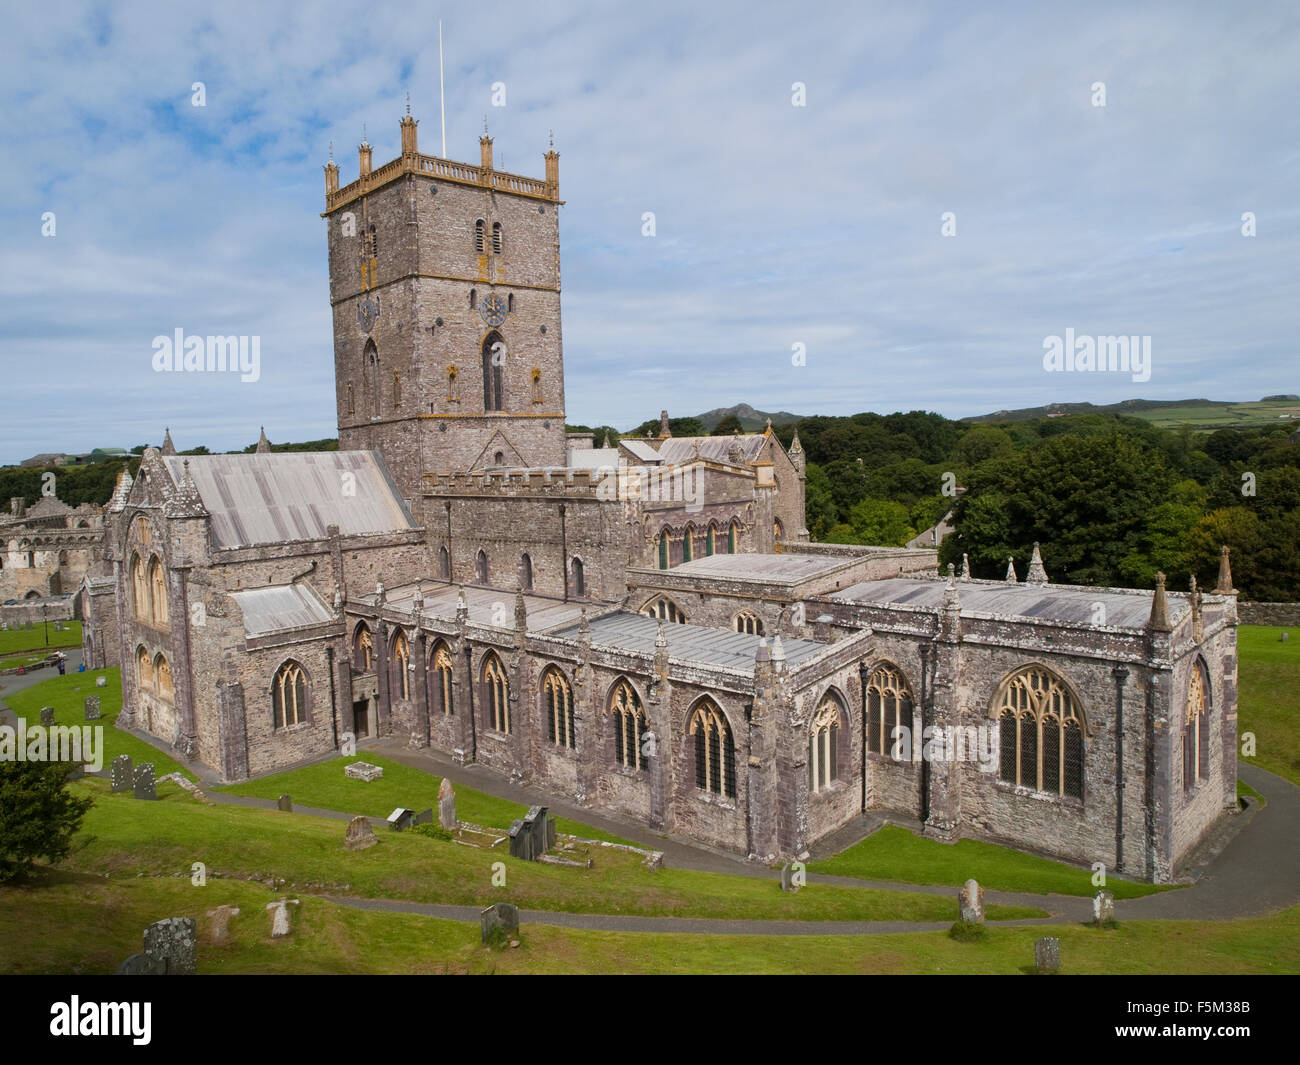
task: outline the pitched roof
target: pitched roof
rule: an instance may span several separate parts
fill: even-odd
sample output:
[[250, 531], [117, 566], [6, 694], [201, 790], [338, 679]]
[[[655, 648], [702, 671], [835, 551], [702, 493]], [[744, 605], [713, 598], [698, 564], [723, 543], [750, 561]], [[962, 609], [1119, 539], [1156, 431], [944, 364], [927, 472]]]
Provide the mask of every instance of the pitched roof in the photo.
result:
[[243, 614], [245, 633], [251, 636], [261, 635], [333, 621], [332, 612], [308, 586], [302, 583], [285, 585], [275, 585], [231, 592]]
[[[343, 537], [409, 530], [415, 525], [377, 453], [366, 451], [341, 451], [199, 456], [188, 456], [190, 475], [206, 510], [210, 513], [213, 542], [219, 549], [326, 538], [328, 525], [337, 525]], [[178, 456], [161, 457], [174, 484], [181, 485], [184, 475], [184, 459]]]
[[762, 433], [693, 437], [672, 437], [659, 442], [658, 455], [666, 462], [675, 464], [693, 461], [696, 457], [695, 446], [699, 442], [700, 456], [708, 460], [721, 463], [729, 462], [728, 453], [733, 443], [738, 442], [743, 450], [743, 461], [752, 462], [757, 458], [768, 437]]

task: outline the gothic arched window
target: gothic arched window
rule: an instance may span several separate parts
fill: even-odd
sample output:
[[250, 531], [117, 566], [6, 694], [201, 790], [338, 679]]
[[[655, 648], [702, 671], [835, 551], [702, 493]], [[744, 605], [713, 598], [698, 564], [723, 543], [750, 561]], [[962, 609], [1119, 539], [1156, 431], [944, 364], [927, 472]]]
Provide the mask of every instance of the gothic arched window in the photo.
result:
[[434, 713], [449, 716], [454, 713], [453, 678], [453, 664], [450, 652], [446, 644], [440, 641], [435, 646], [431, 657], [432, 691], [432, 707]]
[[1083, 735], [1084, 718], [1077, 702], [1061, 680], [1045, 668], [1031, 665], [1015, 673], [1005, 682], [992, 708], [992, 715], [998, 719], [1000, 747], [1000, 778], [1005, 782], [1064, 797], [1083, 799], [1084, 744]]
[[301, 723], [307, 719], [307, 685], [306, 674], [299, 664], [291, 660], [283, 664], [277, 672], [272, 683], [273, 728], [282, 728]]
[[711, 522], [707, 529], [705, 547], [706, 557], [714, 555], [716, 547], [716, 526]]
[[[913, 723], [912, 717], [913, 703], [911, 690], [901, 670], [889, 663], [878, 665], [870, 675], [867, 688], [867, 749], [871, 753], [893, 756], [901, 735], [895, 732], [900, 726], [910, 731]], [[904, 744], [899, 751], [908, 750], [911, 744]]]
[[164, 655], [160, 653], [154, 658], [154, 672], [156, 680], [157, 694], [167, 702], [172, 702], [174, 698], [174, 686], [171, 668]]
[[731, 729], [720, 707], [706, 696], [697, 706], [689, 721], [688, 734], [694, 737], [695, 755], [696, 787], [720, 796], [735, 798], [735, 749]]
[[615, 761], [622, 766], [638, 770], [644, 768], [643, 738], [646, 731], [646, 716], [641, 702], [634, 688], [626, 679], [620, 679], [612, 689], [606, 713], [612, 717], [615, 730]]
[[151, 561], [149, 569], [150, 596], [153, 622], [158, 625], [166, 625], [168, 621], [168, 607], [164, 569], [159, 559], [155, 556]]
[[586, 597], [587, 593], [585, 579], [585, 566], [580, 558], [574, 557], [571, 562], [573, 586], [573, 591], [574, 595], [580, 598]]
[[391, 679], [394, 698], [405, 700], [410, 699], [409, 671], [408, 667], [410, 658], [408, 641], [404, 633], [399, 630], [395, 635], [392, 644], [390, 667], [392, 671]]
[[762, 621], [759, 617], [751, 612], [745, 611], [736, 615], [733, 619], [733, 627], [736, 632], [762, 636], [764, 632]]
[[155, 680], [152, 662], [146, 648], [142, 645], [137, 649], [136, 656], [137, 690], [151, 694], [155, 693]]
[[475, 220], [474, 227], [474, 245], [475, 251], [480, 253], [484, 251], [484, 240], [485, 220], [480, 218]]
[[151, 617], [151, 611], [149, 603], [149, 588], [145, 573], [144, 565], [138, 554], [132, 556], [131, 570], [135, 615], [140, 620], [148, 621]]
[[728, 553], [733, 554], [737, 552], [738, 528], [738, 523], [733, 520], [728, 527]]
[[505, 670], [499, 658], [495, 654], [490, 652], [485, 659], [482, 671], [483, 700], [491, 728], [497, 731], [508, 734], [512, 731], [509, 715], [509, 690]]
[[494, 222], [492, 226], [492, 239], [494, 252], [499, 253], [502, 251], [503, 242], [502, 239], [502, 225], [498, 222]]
[[828, 693], [819, 705], [811, 720], [808, 757], [810, 791], [815, 792], [823, 790], [833, 781], [838, 779], [839, 735], [841, 724], [840, 704], [835, 696]]
[[373, 668], [373, 639], [367, 626], [362, 622], [354, 633], [353, 650], [353, 664], [361, 673], [370, 672]]
[[688, 524], [684, 530], [682, 540], [682, 561], [685, 563], [693, 560], [694, 550], [694, 537], [695, 531], [693, 526]]
[[482, 355], [484, 398], [485, 411], [504, 411], [504, 388], [503, 379], [505, 348], [504, 342], [500, 335], [494, 331], [483, 340]]
[[439, 568], [439, 575], [444, 580], [451, 580], [451, 574], [450, 555], [447, 547], [444, 545], [439, 548], [438, 562]]
[[376, 417], [380, 415], [380, 390], [379, 359], [374, 339], [368, 339], [363, 352], [363, 365], [366, 386], [370, 399], [371, 415]]
[[658, 540], [658, 557], [660, 569], [668, 569], [670, 565], [670, 537], [669, 532], [666, 528], [661, 531]]
[[545, 672], [542, 682], [543, 707], [547, 718], [549, 740], [554, 744], [572, 749], [576, 747], [574, 724], [573, 695], [571, 686], [559, 669], [550, 666]]
[[475, 578], [477, 583], [488, 585], [489, 579], [489, 569], [488, 560], [484, 550], [480, 549], [476, 555], [475, 566]]
[[1184, 720], [1183, 745], [1183, 782], [1185, 790], [1190, 790], [1201, 780], [1209, 777], [1209, 749], [1208, 704], [1207, 685], [1200, 661], [1193, 664], [1189, 685]]
[[644, 615], [676, 623], [686, 623], [686, 616], [672, 599], [661, 597], [644, 606], [640, 612]]
[[518, 570], [519, 585], [522, 590], [526, 592], [533, 590], [533, 570], [531, 558], [528, 553], [524, 553], [520, 558]]

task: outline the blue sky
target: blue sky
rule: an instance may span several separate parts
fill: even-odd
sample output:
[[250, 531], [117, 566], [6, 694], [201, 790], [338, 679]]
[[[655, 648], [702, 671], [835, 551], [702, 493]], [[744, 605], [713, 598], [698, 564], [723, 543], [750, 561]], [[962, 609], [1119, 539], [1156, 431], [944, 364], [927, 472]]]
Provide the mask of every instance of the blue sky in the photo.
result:
[[[157, 443], [168, 424], [179, 446], [244, 447], [264, 423], [273, 441], [334, 435], [322, 167], [333, 140], [343, 183], [354, 180], [363, 125], [379, 165], [398, 155], [398, 122], [409, 90], [423, 152], [438, 152], [438, 17], [446, 41], [448, 156], [473, 163], [486, 114], [499, 168], [541, 177], [549, 131], [560, 154], [564, 334], [568, 420], [628, 427], [667, 409], [682, 416], [737, 402], [806, 414], [929, 409], [954, 417], [1048, 402], [1193, 397], [1247, 399], [1300, 389], [1297, 367], [1300, 296], [1300, 9], [1293, 4], [740, 3], [570, 4], [235, 4], [43, 4], [9, 9], [10, 55], [0, 70], [8, 144], [0, 223], [0, 463], [42, 451]], [[180, 326], [188, 333], [261, 336], [260, 381], [153, 372], [151, 340]], [[1074, 333], [1151, 336], [1151, 376], [1044, 372], [1044, 338]], [[190, 106], [193, 82], [206, 83], [206, 107]], [[506, 107], [491, 106], [492, 83], [506, 84]], [[1242, 236], [1242, 213], [1254, 212], [1257, 236]], [[43, 213], [55, 212], [56, 236], [41, 236]], [[656, 236], [641, 236], [644, 212], [655, 212]], [[806, 85], [806, 107], [792, 106], [793, 83]], [[941, 235], [944, 212], [956, 215], [956, 236]], [[805, 345], [806, 366], [791, 365], [792, 344]], [[1105, 107], [1093, 106], [1093, 83], [1105, 83]]]

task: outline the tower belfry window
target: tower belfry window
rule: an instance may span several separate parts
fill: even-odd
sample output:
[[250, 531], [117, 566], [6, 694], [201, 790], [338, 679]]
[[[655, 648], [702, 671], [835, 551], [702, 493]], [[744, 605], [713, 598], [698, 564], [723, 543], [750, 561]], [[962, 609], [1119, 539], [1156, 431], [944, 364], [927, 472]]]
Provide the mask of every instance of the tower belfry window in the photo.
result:
[[492, 332], [484, 340], [482, 350], [484, 405], [485, 411], [504, 411], [504, 397], [503, 366], [505, 351], [505, 346], [499, 334]]
[[500, 222], [494, 222], [492, 228], [492, 239], [494, 252], [499, 253], [502, 251], [502, 228]]
[[477, 219], [475, 222], [475, 230], [474, 241], [475, 251], [480, 253], [484, 251], [484, 231], [485, 223], [483, 219]]

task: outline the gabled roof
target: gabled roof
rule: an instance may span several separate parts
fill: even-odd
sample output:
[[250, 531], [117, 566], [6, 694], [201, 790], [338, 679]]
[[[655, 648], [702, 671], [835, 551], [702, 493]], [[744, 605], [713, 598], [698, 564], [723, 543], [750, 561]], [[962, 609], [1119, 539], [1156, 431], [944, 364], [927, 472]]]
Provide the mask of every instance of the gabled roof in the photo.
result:
[[733, 443], [739, 443], [742, 449], [744, 462], [752, 462], [757, 458], [768, 438], [765, 434], [741, 434], [698, 437], [672, 437], [659, 442], [658, 455], [666, 462], [674, 464], [686, 463], [694, 460], [696, 456], [695, 446], [698, 440], [700, 456], [708, 460], [721, 463], [729, 463], [728, 455]]
[[310, 587], [302, 583], [285, 585], [275, 585], [231, 592], [243, 615], [245, 633], [251, 637], [333, 621], [333, 614]]
[[[188, 456], [190, 476], [205, 509], [210, 513], [213, 544], [221, 549], [326, 538], [328, 525], [337, 525], [343, 537], [410, 530], [415, 525], [377, 453], [366, 451], [341, 451], [199, 456]], [[179, 486], [184, 480], [184, 457], [166, 456], [161, 458], [173, 483]]]

